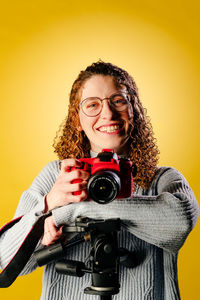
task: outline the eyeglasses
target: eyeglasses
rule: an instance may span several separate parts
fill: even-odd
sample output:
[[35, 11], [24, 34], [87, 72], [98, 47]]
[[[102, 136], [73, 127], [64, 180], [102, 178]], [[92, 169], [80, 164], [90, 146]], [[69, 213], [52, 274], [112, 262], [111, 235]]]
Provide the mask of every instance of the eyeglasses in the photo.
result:
[[90, 117], [94, 117], [100, 114], [102, 110], [103, 106], [103, 102], [104, 100], [108, 100], [109, 102], [109, 104], [112, 110], [120, 112], [123, 111], [127, 110], [130, 105], [130, 95], [127, 93], [123, 92], [119, 92], [114, 94], [113, 94], [108, 98], [100, 99], [102, 98], [94, 97], [90, 97], [83, 100], [79, 105], [82, 110], [84, 114]]

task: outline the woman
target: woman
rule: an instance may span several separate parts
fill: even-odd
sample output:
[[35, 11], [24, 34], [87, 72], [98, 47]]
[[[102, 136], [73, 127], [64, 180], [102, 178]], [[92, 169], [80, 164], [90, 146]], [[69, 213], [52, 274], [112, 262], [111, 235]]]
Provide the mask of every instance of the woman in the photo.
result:
[[[123, 222], [123, 228], [119, 235], [119, 245], [133, 251], [139, 263], [133, 268], [120, 267], [120, 293], [114, 296], [113, 299], [146, 299], [159, 300], [164, 299], [171, 300], [180, 299], [177, 278], [177, 260], [178, 252], [197, 220], [198, 214], [198, 207], [195, 197], [186, 180], [177, 170], [167, 167], [157, 167], [159, 153], [153, 137], [151, 124], [139, 99], [138, 92], [135, 82], [127, 72], [112, 64], [99, 61], [80, 72], [72, 87], [68, 115], [61, 132], [57, 137], [54, 144], [59, 160], [49, 163], [36, 178], [30, 188], [23, 193], [15, 217], [25, 215], [15, 226], [5, 233], [0, 242], [0, 260], [2, 267], [6, 265], [17, 250], [33, 224], [45, 213], [51, 210], [53, 215], [47, 218], [44, 227], [44, 235], [37, 248], [50, 244], [61, 238], [61, 231], [62, 225], [71, 223], [80, 215], [95, 218], [120, 218]], [[114, 149], [117, 154], [129, 157], [137, 168], [137, 174], [133, 181], [133, 195], [127, 199], [117, 199], [106, 205], [100, 205], [88, 198], [87, 185], [89, 173], [76, 167], [81, 166], [77, 158], [95, 157], [103, 148]], [[55, 263], [50, 263], [45, 268], [43, 279], [43, 287], [41, 299], [98, 299], [98, 297], [84, 294], [82, 289], [90, 284], [90, 274], [80, 278], [57, 274], [55, 270]], [[89, 244], [79, 244], [69, 251], [67, 258], [75, 260], [84, 260], [89, 252]], [[38, 266], [33, 255], [21, 274], [26, 274], [31, 272]], [[79, 178], [78, 184], [73, 182]], [[71, 166], [76, 168], [71, 172]]]

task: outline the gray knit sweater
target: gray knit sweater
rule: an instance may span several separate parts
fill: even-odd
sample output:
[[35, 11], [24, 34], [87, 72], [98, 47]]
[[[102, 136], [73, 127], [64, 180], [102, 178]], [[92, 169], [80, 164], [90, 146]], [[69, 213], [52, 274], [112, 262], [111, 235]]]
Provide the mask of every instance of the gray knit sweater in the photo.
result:
[[[98, 219], [106, 218], [120, 218], [123, 222], [123, 227], [119, 234], [119, 246], [134, 252], [139, 264], [133, 268], [127, 268], [120, 266], [120, 292], [112, 298], [116, 300], [180, 300], [177, 276], [177, 254], [198, 219], [198, 205], [193, 193], [184, 177], [175, 169], [167, 167], [160, 167], [155, 175], [150, 187], [146, 191], [139, 187], [130, 199], [119, 199], [105, 205], [101, 205], [91, 201], [70, 204], [53, 210], [53, 216], [57, 226], [74, 222], [75, 218], [80, 215]], [[29, 189], [23, 193], [14, 218], [24, 215], [20, 221], [10, 229], [4, 233], [0, 240], [0, 265], [3, 269], [14, 255], [34, 223], [43, 215], [44, 207], [44, 198], [54, 184], [59, 173], [59, 161], [53, 161], [46, 165], [33, 182]], [[83, 293], [84, 288], [91, 285], [91, 276], [87, 274], [80, 278], [58, 274], [55, 270], [55, 263], [50, 263], [45, 268], [43, 278], [43, 287], [41, 300], [86, 300], [99, 299], [98, 296], [87, 295]], [[85, 261], [88, 256], [90, 248], [90, 242], [75, 246], [70, 249], [66, 257], [70, 259]], [[28, 274], [38, 266], [33, 255], [20, 275]], [[42, 247], [40, 242], [37, 249]]]

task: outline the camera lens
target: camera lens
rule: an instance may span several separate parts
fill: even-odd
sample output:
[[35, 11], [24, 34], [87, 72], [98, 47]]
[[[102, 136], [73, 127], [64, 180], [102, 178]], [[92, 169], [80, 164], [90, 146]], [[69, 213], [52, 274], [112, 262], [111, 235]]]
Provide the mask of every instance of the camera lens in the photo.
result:
[[96, 173], [92, 176], [90, 178], [88, 184], [88, 188], [89, 196], [96, 202], [102, 204], [107, 204], [107, 203], [112, 201], [116, 198], [118, 193], [119, 193], [121, 186], [120, 180], [119, 176], [115, 173], [111, 171], [102, 171]]

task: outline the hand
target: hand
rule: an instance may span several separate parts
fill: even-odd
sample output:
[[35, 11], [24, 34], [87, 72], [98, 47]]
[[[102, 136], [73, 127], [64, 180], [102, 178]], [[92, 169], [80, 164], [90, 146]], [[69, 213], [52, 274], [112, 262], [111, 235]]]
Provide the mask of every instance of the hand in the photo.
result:
[[58, 229], [55, 224], [53, 218], [53, 216], [51, 216], [45, 219], [44, 228], [44, 234], [42, 240], [42, 245], [47, 246], [48, 246], [52, 244], [57, 240], [61, 238], [63, 234], [62, 233], [62, 226]]
[[[56, 207], [63, 206], [75, 202], [79, 202], [87, 199], [88, 195], [86, 190], [87, 186], [87, 181], [90, 176], [89, 173], [81, 169], [77, 169], [70, 171], [71, 167], [80, 167], [82, 163], [75, 159], [66, 159], [62, 161], [60, 173], [55, 183], [50, 191], [47, 195], [45, 200], [46, 204], [45, 212], [53, 209]], [[71, 183], [76, 179], [82, 180], [81, 182], [75, 183]], [[74, 195], [73, 193], [80, 190], [80, 195]]]

